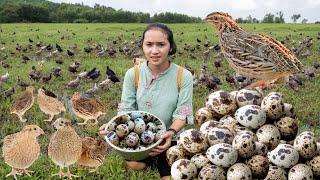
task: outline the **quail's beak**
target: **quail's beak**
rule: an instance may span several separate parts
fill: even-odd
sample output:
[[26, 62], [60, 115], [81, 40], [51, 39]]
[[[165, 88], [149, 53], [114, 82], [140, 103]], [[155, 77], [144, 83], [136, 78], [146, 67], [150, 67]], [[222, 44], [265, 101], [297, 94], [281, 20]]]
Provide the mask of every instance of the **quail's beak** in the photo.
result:
[[213, 19], [207, 16], [206, 19], [205, 17], [203, 21], [207, 23], [211, 23], [215, 21], [211, 20]]

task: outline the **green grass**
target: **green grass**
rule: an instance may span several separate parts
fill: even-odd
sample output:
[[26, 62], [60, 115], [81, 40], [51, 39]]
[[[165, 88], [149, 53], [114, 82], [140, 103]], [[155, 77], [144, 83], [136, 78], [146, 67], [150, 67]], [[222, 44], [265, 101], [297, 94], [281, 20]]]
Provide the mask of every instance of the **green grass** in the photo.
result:
[[[103, 75], [95, 81], [82, 81], [80, 87], [77, 91], [83, 91], [93, 86], [94, 82], [100, 82], [106, 78], [105, 71], [108, 65], [122, 78], [128, 68], [132, 67], [131, 58], [118, 54], [116, 58], [111, 58], [107, 55], [102, 57], [97, 57], [95, 53], [87, 54], [82, 51], [84, 46], [99, 43], [103, 46], [108, 48], [112, 46], [118, 49], [125, 41], [130, 42], [140, 38], [146, 24], [1, 24], [2, 33], [0, 33], [0, 48], [5, 47], [6, 49], [0, 52], [0, 61], [10, 64], [11, 68], [7, 70], [0, 66], [0, 76], [9, 70], [10, 76], [8, 81], [2, 84], [0, 100], [0, 138], [19, 131], [25, 124], [19, 122], [17, 116], [9, 114], [9, 109], [13, 99], [19, 95], [23, 89], [19, 87], [15, 81], [18, 75], [37, 89], [43, 85], [57, 94], [59, 98], [70, 96], [77, 90], [65, 88], [67, 83], [76, 76], [67, 71], [67, 67], [74, 61], [65, 54], [46, 62], [41, 69], [38, 64], [46, 53], [39, 57], [34, 55], [35, 50], [30, 50], [24, 54], [29, 56], [33, 59], [26, 64], [21, 64], [20, 53], [15, 50], [16, 43], [26, 47], [29, 37], [35, 41], [42, 41], [44, 46], [51, 43], [51, 45], [60, 44], [65, 51], [76, 43], [78, 47], [75, 58], [81, 62], [81, 70], [97, 67]], [[318, 129], [320, 117], [320, 96], [319, 92], [320, 86], [319, 69], [315, 78], [309, 81], [304, 79], [304, 84], [299, 91], [293, 91], [285, 85], [278, 86], [275, 90], [284, 94], [287, 102], [294, 105], [301, 128], [309, 124], [315, 124], [313, 131]], [[320, 44], [316, 37], [320, 30], [319, 25], [309, 24], [243, 24], [242, 27], [247, 30], [269, 35], [280, 40], [290, 33], [295, 42], [301, 41], [307, 36], [313, 37], [314, 44], [311, 48], [312, 55], [300, 60], [308, 69], [312, 70], [311, 65], [313, 61], [319, 61]], [[70, 168], [72, 172], [86, 179], [133, 179], [159, 179], [159, 174], [155, 170], [137, 171], [125, 171], [123, 158], [112, 152], [106, 159], [104, 166], [100, 168], [98, 172], [92, 173], [74, 166]], [[49, 123], [43, 121], [46, 117], [35, 102], [34, 106], [24, 115], [28, 119], [27, 124], [38, 124], [47, 133], [40, 139], [42, 156], [29, 169], [35, 171], [32, 178], [22, 177], [20, 179], [48, 179], [52, 173], [56, 173], [58, 169], [46, 155], [50, 135], [55, 131]], [[207, 24], [170, 24], [179, 50], [183, 52], [184, 43], [195, 45], [197, 37], [203, 41], [208, 40], [212, 46], [218, 43], [215, 30]], [[120, 100], [122, 83], [119, 83], [107, 90], [100, 91], [97, 96], [107, 109], [107, 115], [101, 120], [97, 126], [75, 127], [76, 131], [82, 136], [95, 136], [98, 127], [116, 115], [117, 104]], [[63, 72], [62, 78], [54, 78], [47, 84], [30, 80], [28, 76], [32, 66], [36, 66], [45, 75], [49, 74], [52, 68], [57, 66], [61, 67]], [[189, 65], [199, 74], [205, 48], [201, 45], [201, 49], [194, 52], [196, 59], [191, 59], [189, 52], [175, 57], [174, 62], [181, 65]], [[209, 70], [217, 75], [223, 82], [220, 88], [230, 91], [236, 89], [224, 81], [224, 71], [233, 72], [224, 60], [222, 70], [218, 71], [213, 67], [214, 53], [209, 59]], [[204, 101], [209, 92], [204, 86], [196, 86], [194, 90], [194, 112], [204, 106]], [[5, 175], [11, 171], [0, 157], [0, 179], [4, 179]], [[12, 98], [5, 98], [4, 92], [13, 85], [17, 90]], [[54, 61], [58, 58], [64, 59], [64, 64], [58, 65]], [[119, 35], [123, 38], [115, 45], [111, 44], [113, 40], [117, 40]], [[72, 118], [73, 122], [77, 121], [74, 117], [67, 114], [62, 115]], [[291, 49], [291, 40], [288, 45]], [[91, 43], [86, 41], [91, 38]], [[61, 39], [62, 35], [66, 38]]]

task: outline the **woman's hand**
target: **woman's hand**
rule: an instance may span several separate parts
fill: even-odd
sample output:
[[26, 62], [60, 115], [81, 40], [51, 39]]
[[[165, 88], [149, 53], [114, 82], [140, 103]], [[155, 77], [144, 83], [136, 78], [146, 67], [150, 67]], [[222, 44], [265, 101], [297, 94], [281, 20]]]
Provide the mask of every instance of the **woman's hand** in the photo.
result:
[[108, 124], [103, 124], [99, 129], [99, 133], [98, 131], [99, 135], [106, 135], [108, 131], [106, 129], [106, 125]]
[[168, 131], [164, 133], [161, 138], [162, 140], [162, 142], [157, 146], [152, 149], [149, 153], [150, 156], [155, 156], [163, 152], [169, 148], [171, 144], [172, 138], [174, 134], [172, 131]]

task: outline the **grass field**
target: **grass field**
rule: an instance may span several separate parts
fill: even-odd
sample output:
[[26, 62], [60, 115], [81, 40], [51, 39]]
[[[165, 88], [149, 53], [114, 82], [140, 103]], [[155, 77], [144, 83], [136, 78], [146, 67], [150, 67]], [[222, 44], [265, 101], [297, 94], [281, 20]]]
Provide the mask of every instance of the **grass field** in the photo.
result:
[[[116, 58], [111, 58], [107, 53], [103, 56], [97, 56], [96, 52], [86, 53], [82, 50], [85, 46], [99, 43], [107, 49], [113, 46], [117, 51], [125, 42], [129, 42], [139, 39], [146, 25], [142, 24], [0, 24], [0, 44], [0, 62], [9, 64], [11, 67], [7, 69], [0, 67], [0, 76], [8, 71], [10, 75], [9, 79], [1, 85], [0, 102], [0, 138], [3, 139], [6, 135], [18, 132], [25, 124], [19, 122], [17, 116], [9, 114], [9, 109], [12, 101], [24, 90], [16, 84], [18, 75], [37, 89], [43, 86], [56, 93], [59, 99], [70, 96], [76, 91], [84, 91], [93, 86], [94, 82], [100, 82], [106, 78], [105, 70], [107, 66], [111, 67], [122, 80], [127, 69], [132, 67], [131, 57], [126, 57], [120, 53], [116, 53]], [[320, 32], [320, 26], [315, 24], [243, 24], [240, 26], [247, 30], [269, 35], [280, 40], [290, 33], [292, 38], [286, 42], [289, 48], [295, 43], [301, 41], [308, 36], [313, 38], [313, 45], [310, 49], [311, 55], [300, 60], [308, 69], [315, 72], [315, 78], [308, 80], [302, 74], [303, 84], [297, 92], [284, 85], [278, 86], [275, 90], [283, 93], [288, 103], [294, 105], [301, 128], [311, 128], [316, 132], [320, 121], [320, 70], [314, 70], [311, 64], [315, 61], [320, 62], [320, 41], [316, 38]], [[183, 54], [178, 54], [173, 61], [178, 64], [191, 66], [198, 74], [203, 60], [203, 53], [206, 49], [202, 44], [207, 40], [211, 46], [218, 43], [215, 30], [207, 24], [170, 24], [174, 34], [178, 49]], [[54, 131], [53, 127], [47, 122], [42, 121], [47, 117], [36, 104], [24, 115], [28, 119], [27, 124], [38, 124], [46, 133], [39, 141], [41, 145], [41, 157], [29, 169], [34, 171], [32, 178], [24, 176], [18, 179], [51, 179], [51, 175], [59, 170], [47, 156], [47, 149], [50, 136]], [[153, 179], [160, 178], [156, 170], [137, 171], [125, 170], [122, 158], [113, 152], [106, 158], [104, 166], [95, 173], [90, 173], [86, 170], [73, 166], [70, 171], [86, 179]], [[96, 97], [106, 106], [107, 114], [96, 126], [74, 127], [80, 136], [95, 136], [98, 127], [116, 115], [117, 104], [120, 100], [122, 83], [118, 83], [108, 89], [99, 91]], [[81, 61], [80, 70], [89, 70], [96, 66], [101, 72], [101, 76], [95, 80], [86, 80], [82, 81], [79, 88], [75, 89], [66, 88], [66, 84], [77, 76], [67, 71], [68, 67], [75, 60]], [[64, 50], [63, 54], [45, 61], [41, 68], [39, 64], [49, 52], [43, 52], [40, 56], [35, 55], [36, 48], [34, 44], [40, 40], [44, 46], [50, 43], [53, 47], [57, 42]], [[53, 77], [47, 84], [29, 79], [28, 75], [34, 65], [43, 75], [48, 75], [53, 67], [61, 66], [62, 76], [57, 78]], [[226, 62], [222, 62], [222, 68], [218, 71], [213, 64], [215, 53], [211, 53], [209, 64], [209, 70], [222, 80], [222, 84], [218, 88], [230, 91], [236, 89], [225, 81], [224, 71], [233, 72]], [[204, 106], [204, 101], [209, 92], [204, 86], [196, 86], [194, 90], [194, 112]], [[33, 49], [18, 53], [15, 49], [17, 43], [26, 48], [29, 38], [34, 40]], [[0, 161], [0, 179], [4, 179], [5, 175], [10, 172], [10, 167], [6, 165], [1, 156]], [[185, 43], [195, 47], [197, 38], [202, 40], [200, 48], [191, 53], [183, 50]], [[5, 92], [14, 85], [16, 94], [9, 98], [5, 98]], [[25, 54], [33, 59], [25, 64], [21, 63], [21, 54]], [[75, 52], [75, 58], [70, 58], [65, 53], [68, 48]], [[64, 60], [63, 64], [55, 64], [57, 59]], [[77, 121], [67, 113], [63, 115]], [[72, 49], [73, 45], [77, 43], [77, 49]], [[195, 59], [190, 58], [190, 54], [194, 55]], [[113, 43], [116, 39], [117, 45]]]

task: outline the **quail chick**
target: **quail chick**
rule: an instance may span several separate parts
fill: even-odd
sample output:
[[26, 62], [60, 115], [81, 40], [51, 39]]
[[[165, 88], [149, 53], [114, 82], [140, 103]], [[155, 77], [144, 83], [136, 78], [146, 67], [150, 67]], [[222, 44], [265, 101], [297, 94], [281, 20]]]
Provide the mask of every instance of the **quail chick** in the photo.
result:
[[77, 162], [79, 165], [91, 168], [94, 168], [89, 172], [94, 172], [102, 165], [104, 161], [104, 157], [107, 151], [107, 145], [105, 141], [101, 138], [84, 137], [83, 139], [82, 137], [82, 153], [80, 158]]
[[95, 120], [93, 124], [97, 124], [98, 120], [97, 119], [101, 116], [105, 115], [105, 109], [103, 105], [100, 102], [93, 98], [83, 98], [79, 92], [75, 92], [72, 97], [71, 102], [71, 106], [75, 115], [85, 120], [84, 121], [83, 123], [78, 123], [78, 125], [85, 125], [90, 120]]
[[52, 121], [52, 120], [54, 116], [59, 114], [64, 111], [66, 111], [66, 110], [63, 104], [55, 98], [51, 97], [46, 95], [44, 90], [40, 88], [41, 89], [38, 89], [37, 101], [39, 105], [41, 112], [42, 110], [45, 114], [49, 114], [49, 119], [43, 121]]
[[13, 113], [18, 115], [20, 121], [22, 122], [26, 122], [27, 120], [28, 119], [23, 119], [23, 116], [27, 110], [29, 110], [32, 106], [34, 102], [33, 92], [34, 88], [32, 86], [28, 86], [22, 95], [16, 99], [14, 101], [10, 109], [10, 114], [12, 114]]
[[36, 125], [26, 125], [20, 132], [6, 136], [3, 140], [3, 145], [2, 150], [3, 154], [4, 162], [12, 167], [12, 171], [5, 177], [12, 176], [17, 179], [16, 175], [21, 175], [24, 173], [29, 176], [32, 171], [26, 170], [31, 166], [35, 160], [37, 160], [40, 154], [40, 146], [37, 141], [37, 137], [42, 134], [44, 134], [44, 132], [41, 128]]
[[[61, 179], [61, 176], [70, 178], [78, 176], [76, 176], [70, 173], [69, 166], [77, 162], [81, 155], [82, 151], [82, 143], [81, 139], [72, 127], [70, 122], [71, 121], [66, 119], [60, 118], [58, 118], [53, 124], [53, 125], [57, 130], [51, 137], [48, 148], [48, 155], [51, 160], [57, 165], [59, 166], [60, 170], [58, 173], [52, 175], [52, 176], [56, 176], [57, 174]], [[62, 172], [65, 167], [67, 168], [67, 172], [66, 173]]]

